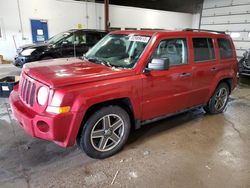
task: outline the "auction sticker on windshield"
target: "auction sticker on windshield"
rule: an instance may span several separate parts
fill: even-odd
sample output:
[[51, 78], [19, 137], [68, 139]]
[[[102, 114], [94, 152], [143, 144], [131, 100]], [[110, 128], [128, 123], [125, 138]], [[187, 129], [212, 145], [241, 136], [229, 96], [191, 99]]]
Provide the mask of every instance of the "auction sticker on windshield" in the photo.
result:
[[129, 41], [140, 42], [147, 43], [149, 41], [150, 37], [140, 36], [133, 36], [135, 35], [129, 37]]

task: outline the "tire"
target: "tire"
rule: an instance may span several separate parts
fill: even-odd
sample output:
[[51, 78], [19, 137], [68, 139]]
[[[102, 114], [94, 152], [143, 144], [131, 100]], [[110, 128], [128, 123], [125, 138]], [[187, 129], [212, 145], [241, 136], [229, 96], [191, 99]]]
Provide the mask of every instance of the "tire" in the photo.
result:
[[204, 108], [205, 111], [210, 114], [215, 114], [222, 113], [225, 109], [227, 105], [229, 97], [229, 89], [228, 85], [224, 82], [221, 82], [217, 87], [214, 93], [210, 99], [208, 103]]
[[125, 110], [118, 106], [108, 106], [100, 109], [91, 115], [84, 125], [82, 132], [77, 141], [78, 146], [89, 156], [93, 158], [100, 159], [106, 158], [111, 156], [115, 154], [120, 151], [126, 142], [128, 138], [130, 131], [131, 126], [130, 123], [130, 119], [128, 114]]

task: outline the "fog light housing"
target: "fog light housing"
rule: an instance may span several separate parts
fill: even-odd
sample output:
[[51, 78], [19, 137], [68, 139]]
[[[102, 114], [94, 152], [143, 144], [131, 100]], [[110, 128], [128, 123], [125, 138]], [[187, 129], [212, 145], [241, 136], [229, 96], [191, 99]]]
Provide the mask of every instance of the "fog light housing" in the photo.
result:
[[37, 127], [41, 132], [45, 132], [45, 133], [49, 131], [49, 126], [46, 122], [42, 121], [38, 121], [37, 123]]

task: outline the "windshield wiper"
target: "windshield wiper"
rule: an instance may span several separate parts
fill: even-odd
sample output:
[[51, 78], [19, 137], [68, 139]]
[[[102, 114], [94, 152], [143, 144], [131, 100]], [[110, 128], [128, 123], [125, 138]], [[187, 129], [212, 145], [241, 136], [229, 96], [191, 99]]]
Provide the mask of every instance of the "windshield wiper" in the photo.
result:
[[89, 61], [96, 63], [105, 65], [109, 67], [112, 67], [113, 65], [109, 63], [109, 62], [102, 59], [101, 59], [94, 57], [89, 58], [83, 57], [85, 58]]

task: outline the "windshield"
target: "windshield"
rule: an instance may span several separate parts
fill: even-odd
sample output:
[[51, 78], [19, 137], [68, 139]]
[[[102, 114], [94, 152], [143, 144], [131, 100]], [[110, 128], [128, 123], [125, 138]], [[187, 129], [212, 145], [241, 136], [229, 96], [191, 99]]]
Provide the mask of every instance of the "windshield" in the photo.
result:
[[106, 65], [111, 66], [125, 68], [133, 68], [134, 66], [138, 61], [141, 55], [144, 50], [150, 39], [150, 37], [148, 36], [129, 35], [121, 34], [112, 34], [105, 37], [99, 42], [90, 50], [89, 50], [85, 56], [85, 58], [89, 60], [89, 61], [103, 63]]
[[57, 43], [63, 40], [63, 39], [68, 37], [72, 35], [72, 33], [68, 32], [64, 32], [59, 34], [58, 34], [54, 36], [48, 40], [48, 43], [53, 44]]

